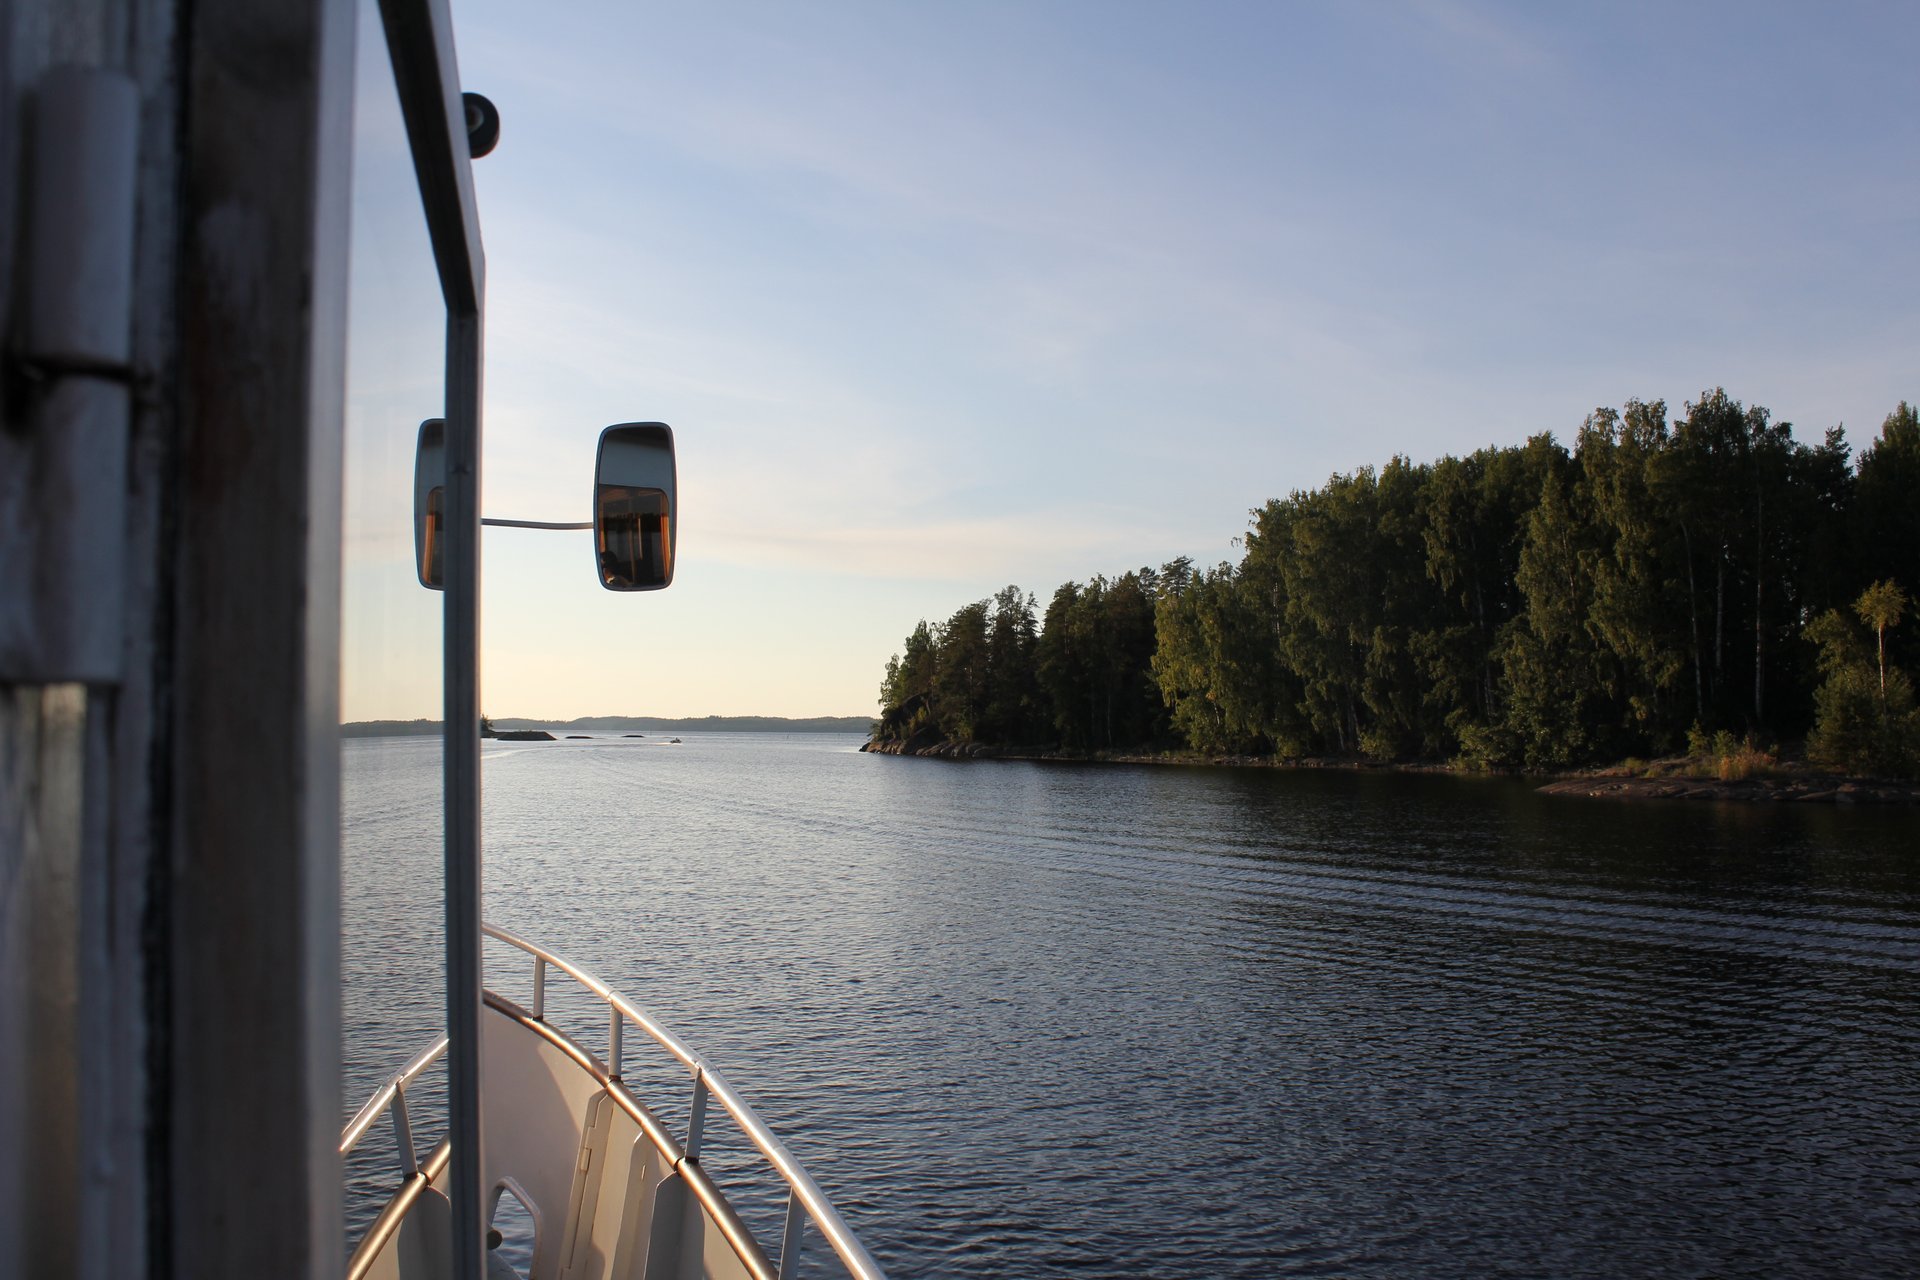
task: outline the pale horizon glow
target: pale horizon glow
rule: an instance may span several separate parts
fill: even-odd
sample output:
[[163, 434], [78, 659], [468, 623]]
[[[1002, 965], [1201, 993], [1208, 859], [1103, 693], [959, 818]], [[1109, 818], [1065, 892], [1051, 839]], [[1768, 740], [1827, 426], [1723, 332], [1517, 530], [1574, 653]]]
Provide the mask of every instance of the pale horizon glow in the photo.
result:
[[[669, 591], [619, 596], [594, 584], [587, 535], [490, 530], [485, 545], [484, 706], [495, 717], [871, 714], [884, 664], [910, 629], [1014, 582], [1045, 600], [1058, 584], [1188, 556], [1203, 564], [1233, 559], [1251, 508], [1354, 468], [1571, 434], [1593, 408], [1664, 397], [1671, 413], [1715, 385], [1792, 423], [1803, 440], [1842, 422], [1859, 448], [1900, 399], [1917, 399], [1920, 119], [1908, 102], [1920, 17], [1912, 6], [1608, 5], [1590, 10], [1445, 0], [1398, 4], [612, 4], [531, 7], [490, 0], [457, 11], [462, 81], [501, 107], [500, 148], [474, 165], [489, 267], [484, 510], [494, 517], [584, 519], [597, 432], [621, 420], [667, 421], [680, 447], [680, 559]], [[349, 635], [346, 719], [437, 717], [438, 680], [357, 685]]]

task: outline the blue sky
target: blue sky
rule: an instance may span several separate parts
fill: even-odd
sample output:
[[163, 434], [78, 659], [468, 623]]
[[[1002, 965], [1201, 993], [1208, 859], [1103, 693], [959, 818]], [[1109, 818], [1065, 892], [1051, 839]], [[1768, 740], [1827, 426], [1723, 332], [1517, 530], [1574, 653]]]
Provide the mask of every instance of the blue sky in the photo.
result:
[[1920, 120], [1910, 86], [1920, 55], [1920, 6], [1498, 5], [1427, 0], [1402, 4], [460, 4], [462, 79], [500, 104], [503, 141], [476, 169], [490, 269], [486, 505], [491, 515], [583, 519], [594, 435], [608, 422], [658, 418], [676, 427], [683, 489], [680, 574], [668, 593], [619, 597], [594, 587], [583, 535], [487, 534], [486, 705], [495, 714], [866, 714], [885, 661], [911, 626], [1015, 581], [1044, 597], [1060, 582], [1184, 556], [1229, 559], [1250, 507], [1400, 452], [1422, 460], [1551, 430], [1566, 440], [1589, 410], [1637, 396], [1679, 403], [1716, 384], [1793, 422], [1805, 439], [1840, 421], [1861, 444], [1898, 400], [1920, 396]]

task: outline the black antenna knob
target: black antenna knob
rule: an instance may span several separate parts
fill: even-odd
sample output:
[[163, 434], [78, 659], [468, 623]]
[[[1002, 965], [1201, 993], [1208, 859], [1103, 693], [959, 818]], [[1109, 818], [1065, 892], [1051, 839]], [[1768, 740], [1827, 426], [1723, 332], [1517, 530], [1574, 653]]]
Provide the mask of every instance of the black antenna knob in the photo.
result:
[[471, 158], [478, 159], [488, 155], [497, 145], [500, 134], [500, 117], [498, 109], [489, 99], [478, 93], [466, 92], [462, 94]]

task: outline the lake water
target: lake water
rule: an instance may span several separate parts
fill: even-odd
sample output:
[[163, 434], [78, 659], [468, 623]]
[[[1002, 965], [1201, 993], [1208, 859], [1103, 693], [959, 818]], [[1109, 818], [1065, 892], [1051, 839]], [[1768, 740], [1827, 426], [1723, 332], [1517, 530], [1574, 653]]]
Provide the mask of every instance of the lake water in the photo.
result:
[[[858, 755], [857, 737], [687, 734], [678, 746], [653, 738], [485, 745], [487, 916], [591, 968], [707, 1054], [786, 1140], [895, 1280], [921, 1276], [1347, 1276], [1858, 1275], [1920, 1272], [1920, 824], [1913, 810], [1553, 800], [1516, 781], [1351, 773], [951, 762]], [[430, 1037], [440, 1020], [436, 742], [394, 738], [346, 743], [345, 941], [348, 1109]], [[353, 1226], [393, 1175], [376, 1137], [350, 1167]], [[489, 982], [512, 995], [531, 986], [517, 953], [489, 950]], [[774, 1191], [757, 1185], [740, 1198], [769, 1245], [778, 1239]], [[579, 1004], [574, 1033], [598, 1050], [605, 1020]], [[830, 1250], [813, 1238], [810, 1271], [835, 1275]], [[720, 1146], [703, 1161], [724, 1179], [738, 1150]], [[685, 1077], [659, 1074], [672, 1120]]]

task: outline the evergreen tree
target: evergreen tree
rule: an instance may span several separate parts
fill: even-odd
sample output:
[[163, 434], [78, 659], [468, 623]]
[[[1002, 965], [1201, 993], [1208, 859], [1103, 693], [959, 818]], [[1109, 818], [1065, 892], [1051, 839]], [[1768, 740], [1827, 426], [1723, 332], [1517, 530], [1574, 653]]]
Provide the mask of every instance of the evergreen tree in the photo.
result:
[[988, 667], [984, 736], [993, 741], [1018, 744], [1033, 744], [1048, 735], [1047, 717], [1043, 715], [1035, 662], [1037, 634], [1034, 598], [1011, 584], [993, 598], [987, 639]]
[[991, 661], [988, 633], [988, 602], [980, 601], [962, 607], [940, 628], [936, 640], [936, 667], [933, 690], [935, 714], [944, 736], [961, 742], [987, 740]]
[[1669, 439], [1664, 402], [1628, 401], [1624, 415], [1602, 408], [1588, 418], [1581, 431], [1576, 456], [1597, 541], [1582, 561], [1592, 585], [1587, 624], [1594, 638], [1617, 658], [1609, 694], [1624, 707], [1639, 748], [1674, 749], [1700, 711], [1685, 689], [1688, 657], [1685, 579], [1674, 572], [1685, 553], [1654, 497], [1655, 471]]
[[1248, 730], [1269, 741], [1278, 754], [1297, 757], [1309, 754], [1319, 746], [1308, 715], [1304, 679], [1288, 659], [1290, 616], [1285, 567], [1293, 545], [1292, 526], [1298, 510], [1291, 500], [1284, 503], [1276, 501], [1252, 512], [1253, 525], [1244, 536], [1244, 554], [1236, 579], [1237, 593], [1250, 633], [1245, 643], [1259, 652], [1260, 661], [1243, 666], [1240, 681], [1232, 685], [1236, 700], [1247, 709]]
[[1150, 665], [1170, 716], [1171, 727], [1191, 748], [1210, 753], [1254, 751], [1274, 746], [1266, 728], [1273, 718], [1267, 693], [1273, 682], [1273, 650], [1268, 629], [1255, 610], [1253, 596], [1231, 565], [1222, 563], [1204, 574], [1195, 574], [1184, 558], [1162, 568], [1155, 614], [1157, 643]]
[[1078, 584], [1069, 582], [1057, 588], [1048, 606], [1035, 650], [1036, 679], [1044, 695], [1056, 741], [1070, 749], [1085, 749], [1093, 746], [1094, 690], [1089, 649], [1093, 642], [1087, 626], [1088, 616]]
[[1526, 603], [1525, 615], [1508, 624], [1503, 635], [1502, 664], [1509, 686], [1509, 703], [1503, 724], [1510, 753], [1529, 766], [1559, 766], [1592, 757], [1610, 737], [1614, 716], [1607, 690], [1617, 686], [1617, 662], [1605, 646], [1595, 640], [1587, 625], [1593, 602], [1593, 585], [1587, 570], [1597, 554], [1599, 539], [1581, 504], [1573, 466], [1567, 461], [1543, 483], [1540, 502], [1530, 515], [1516, 579]]
[[932, 702], [936, 660], [934, 638], [927, 623], [922, 619], [905, 641], [903, 654], [890, 658], [880, 692], [881, 718], [875, 725], [874, 735], [882, 741], [904, 741], [929, 728], [937, 730]]
[[1292, 495], [1285, 523], [1289, 539], [1272, 547], [1285, 590], [1280, 648], [1282, 660], [1301, 677], [1305, 715], [1314, 734], [1334, 751], [1345, 755], [1362, 750], [1362, 732], [1369, 727], [1364, 696], [1367, 657], [1376, 617], [1374, 522], [1372, 504], [1375, 477], [1370, 467], [1349, 476], [1335, 475], [1323, 490]]

